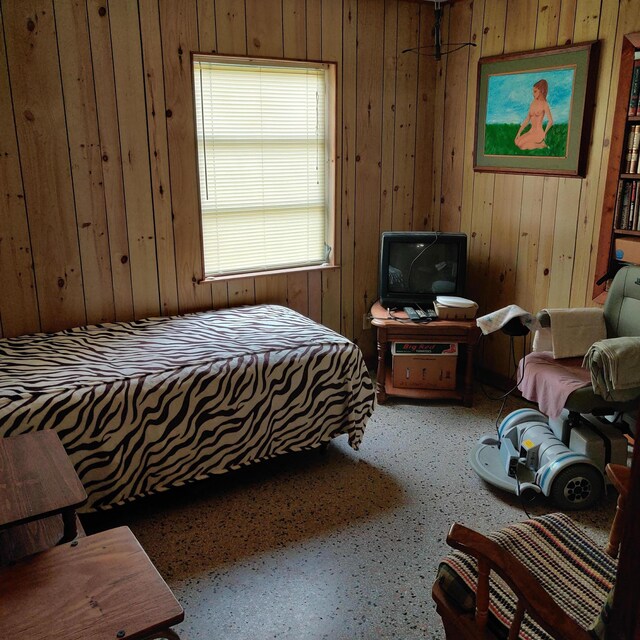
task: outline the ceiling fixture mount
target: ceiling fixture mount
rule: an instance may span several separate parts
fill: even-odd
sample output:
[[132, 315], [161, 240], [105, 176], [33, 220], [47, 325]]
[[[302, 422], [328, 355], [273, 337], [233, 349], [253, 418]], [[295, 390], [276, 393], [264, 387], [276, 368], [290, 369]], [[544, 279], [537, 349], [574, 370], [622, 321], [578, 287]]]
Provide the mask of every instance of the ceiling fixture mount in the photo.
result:
[[430, 3], [434, 5], [435, 15], [435, 21], [433, 30], [434, 44], [418, 47], [405, 49], [401, 53], [413, 52], [422, 55], [434, 56], [435, 60], [440, 60], [443, 55], [447, 55], [467, 46], [471, 46], [475, 47], [476, 43], [471, 42], [457, 43], [441, 43], [441, 36], [442, 5], [449, 0], [421, 0], [422, 3]]

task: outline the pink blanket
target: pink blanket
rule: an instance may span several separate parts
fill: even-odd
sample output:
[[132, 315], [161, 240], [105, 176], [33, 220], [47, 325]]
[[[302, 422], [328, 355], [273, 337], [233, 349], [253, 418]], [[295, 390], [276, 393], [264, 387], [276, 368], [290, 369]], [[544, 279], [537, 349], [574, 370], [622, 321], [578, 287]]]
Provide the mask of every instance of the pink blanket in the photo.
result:
[[525, 399], [538, 403], [540, 411], [552, 418], [559, 416], [568, 397], [573, 391], [591, 384], [590, 374], [588, 370], [581, 368], [582, 358], [567, 358], [559, 360], [554, 359], [551, 352], [543, 351], [530, 353], [520, 361], [518, 372], [519, 383], [518, 387]]

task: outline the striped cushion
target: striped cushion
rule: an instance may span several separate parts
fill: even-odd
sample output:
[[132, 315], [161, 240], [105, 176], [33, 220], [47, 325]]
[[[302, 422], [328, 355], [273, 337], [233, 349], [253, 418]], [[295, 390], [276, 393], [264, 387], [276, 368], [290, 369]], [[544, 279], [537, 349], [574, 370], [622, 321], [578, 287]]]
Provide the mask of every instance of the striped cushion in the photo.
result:
[[[557, 513], [531, 519], [511, 526], [487, 536], [520, 560], [532, 573], [560, 607], [585, 629], [589, 629], [599, 614], [615, 579], [616, 561], [609, 557], [564, 514]], [[476, 559], [455, 550], [444, 559], [439, 568], [438, 581], [449, 597], [467, 610], [475, 608], [474, 595], [478, 577]], [[508, 586], [494, 571], [490, 574], [490, 627], [499, 637], [506, 637], [508, 628], [515, 612], [517, 599]], [[528, 640], [552, 640], [551, 636], [526, 614], [519, 637]]]

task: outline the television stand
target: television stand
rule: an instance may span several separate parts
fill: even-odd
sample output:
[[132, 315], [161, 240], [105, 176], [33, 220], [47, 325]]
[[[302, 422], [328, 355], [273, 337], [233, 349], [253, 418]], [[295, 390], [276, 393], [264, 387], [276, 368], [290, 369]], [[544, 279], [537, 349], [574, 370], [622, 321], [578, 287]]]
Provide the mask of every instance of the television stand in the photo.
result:
[[[473, 361], [474, 347], [481, 333], [474, 320], [436, 320], [426, 323], [410, 322], [403, 311], [394, 311], [394, 318], [390, 317], [389, 311], [377, 301], [371, 309], [371, 323], [377, 330], [377, 352], [378, 360], [376, 394], [378, 403], [383, 404], [392, 396], [424, 400], [459, 400], [466, 406], [473, 406]], [[386, 363], [390, 356], [390, 346], [392, 342], [450, 342], [459, 344], [459, 358], [457, 370], [456, 387], [451, 389], [398, 388], [393, 385], [391, 367]]]

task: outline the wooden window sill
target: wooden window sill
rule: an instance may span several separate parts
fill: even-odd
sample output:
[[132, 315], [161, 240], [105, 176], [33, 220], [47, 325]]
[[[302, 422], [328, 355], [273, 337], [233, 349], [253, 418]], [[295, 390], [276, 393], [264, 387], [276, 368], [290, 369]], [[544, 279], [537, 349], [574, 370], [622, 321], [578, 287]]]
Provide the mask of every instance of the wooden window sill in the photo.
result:
[[198, 282], [200, 283], [215, 282], [223, 282], [248, 278], [257, 278], [269, 276], [286, 275], [294, 273], [320, 271], [324, 271], [340, 269], [340, 265], [311, 265], [313, 266], [300, 267], [284, 269], [265, 271], [241, 273], [216, 276], [208, 276]]

